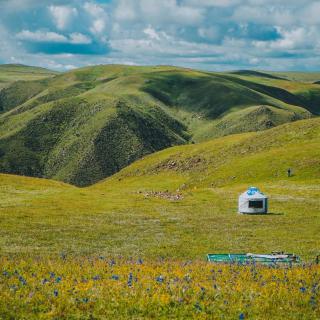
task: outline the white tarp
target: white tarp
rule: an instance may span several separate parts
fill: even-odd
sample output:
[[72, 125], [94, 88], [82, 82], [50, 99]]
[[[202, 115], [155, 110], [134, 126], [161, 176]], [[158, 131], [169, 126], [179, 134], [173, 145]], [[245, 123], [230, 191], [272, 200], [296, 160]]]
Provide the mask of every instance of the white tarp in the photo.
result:
[[239, 213], [256, 214], [263, 213], [267, 213], [268, 211], [268, 198], [258, 189], [254, 187], [251, 187], [244, 193], [240, 195], [239, 200]]

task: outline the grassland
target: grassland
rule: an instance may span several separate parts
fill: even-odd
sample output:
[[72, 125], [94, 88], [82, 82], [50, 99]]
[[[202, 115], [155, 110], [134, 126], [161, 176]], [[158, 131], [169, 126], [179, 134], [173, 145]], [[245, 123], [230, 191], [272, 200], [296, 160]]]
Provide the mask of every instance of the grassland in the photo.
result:
[[53, 71], [42, 68], [15, 64], [8, 64], [6, 65], [0, 65], [0, 90], [9, 86], [13, 83], [17, 81], [24, 81], [39, 80], [57, 75], [58, 73]]
[[121, 260], [111, 260], [104, 257], [89, 259], [72, 259], [61, 257], [55, 260], [34, 260], [16, 261], [1, 259], [0, 287], [1, 291], [0, 310], [3, 319], [166, 319], [309, 319], [318, 319], [320, 315], [319, 300], [320, 267], [311, 266], [277, 269], [255, 266], [213, 266], [207, 263], [199, 262], [150, 261], [136, 260], [127, 261]]
[[149, 154], [172, 146], [205, 141], [212, 138], [237, 133], [265, 130], [286, 123], [319, 115], [320, 86], [309, 82], [293, 81], [262, 73], [211, 73], [173, 67], [132, 67], [115, 65], [82, 68], [53, 76], [40, 69], [38, 75], [35, 70], [34, 76], [42, 78], [29, 81], [17, 81], [0, 91], [0, 172], [55, 179], [80, 186], [89, 186], [113, 174], [135, 161]]
[[[3, 319], [101, 319], [184, 318], [209, 319], [318, 319], [320, 314], [319, 297], [320, 266], [306, 264], [291, 268], [271, 268], [256, 266], [214, 266], [205, 262], [205, 255], [210, 252], [269, 252], [275, 250], [297, 253], [306, 263], [311, 263], [319, 253], [320, 241], [320, 150], [320, 120], [316, 118], [283, 125], [266, 131], [228, 136], [197, 144], [177, 146], [146, 156], [113, 176], [90, 187], [82, 188], [56, 181], [0, 174], [0, 314]], [[245, 216], [237, 214], [237, 196], [251, 185], [259, 186], [270, 198], [270, 215]], [[293, 169], [294, 176], [289, 178], [285, 175], [288, 167]]]
[[[319, 297], [320, 270], [318, 266], [306, 264], [298, 267], [277, 269], [257, 266], [214, 266], [205, 262], [205, 255], [210, 252], [266, 252], [281, 250], [297, 253], [306, 262], [312, 262], [319, 253], [320, 241], [319, 229], [320, 225], [320, 153], [320, 119], [310, 119], [284, 125], [259, 133], [247, 133], [220, 138], [198, 144], [173, 147], [143, 158], [106, 180], [87, 188], [80, 188], [56, 181], [0, 174], [0, 248], [2, 257], [0, 261], [0, 313], [3, 318], [38, 319], [121, 319], [164, 318], [227, 319], [318, 319], [320, 314]], [[259, 186], [270, 198], [270, 215], [245, 216], [237, 214], [237, 197], [250, 185]], [[294, 176], [288, 179], [285, 172], [288, 167], [293, 168]]]
[[[202, 259], [207, 252], [214, 251], [220, 252], [285, 250], [294, 252], [309, 260], [319, 253], [320, 193], [319, 185], [320, 175], [319, 150], [320, 136], [318, 119], [287, 124], [261, 133], [249, 133], [221, 138], [200, 144], [174, 147], [149, 156], [133, 164], [109, 179], [88, 188], [79, 188], [58, 182], [6, 175], [1, 175], [1, 251], [5, 254], [16, 254], [49, 255], [64, 252], [77, 255], [99, 254], [115, 256], [168, 257]], [[267, 216], [240, 216], [236, 214], [238, 194], [251, 185], [258, 186], [271, 197], [271, 214]], [[289, 179], [285, 176], [288, 167], [293, 168], [294, 176]]]

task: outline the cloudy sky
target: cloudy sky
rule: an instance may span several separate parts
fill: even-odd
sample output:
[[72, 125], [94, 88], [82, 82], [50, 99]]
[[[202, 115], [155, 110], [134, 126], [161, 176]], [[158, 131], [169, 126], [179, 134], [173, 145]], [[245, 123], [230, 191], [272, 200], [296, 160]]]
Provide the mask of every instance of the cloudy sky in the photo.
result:
[[320, 0], [63, 0], [0, 0], [0, 63], [20, 63], [45, 67], [60, 70], [67, 70], [84, 65], [118, 63], [137, 65], [175, 65], [210, 70], [260, 69], [269, 70], [320, 70]]

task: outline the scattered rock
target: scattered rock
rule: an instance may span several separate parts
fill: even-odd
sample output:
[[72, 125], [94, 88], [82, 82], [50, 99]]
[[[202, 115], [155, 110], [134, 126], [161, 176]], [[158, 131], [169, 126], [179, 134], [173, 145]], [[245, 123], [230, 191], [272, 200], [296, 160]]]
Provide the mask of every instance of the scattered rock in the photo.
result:
[[[167, 190], [165, 191], [148, 191], [143, 193], [143, 195], [147, 198], [153, 197], [161, 199], [164, 199], [172, 201], [179, 201], [184, 199], [184, 197], [178, 190], [176, 193], [172, 193]], [[142, 194], [142, 190], [137, 193]]]

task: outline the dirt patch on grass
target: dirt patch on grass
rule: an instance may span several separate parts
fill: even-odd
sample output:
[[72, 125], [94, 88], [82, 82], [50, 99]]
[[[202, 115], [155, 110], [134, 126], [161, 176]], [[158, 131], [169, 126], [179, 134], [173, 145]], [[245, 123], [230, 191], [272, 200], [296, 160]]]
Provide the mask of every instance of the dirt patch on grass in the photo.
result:
[[194, 156], [183, 159], [178, 159], [170, 158], [165, 160], [160, 163], [155, 167], [155, 171], [169, 170], [180, 171], [186, 171], [194, 169], [205, 166], [206, 162], [208, 162], [204, 158], [197, 156]]
[[139, 194], [143, 194], [145, 198], [149, 198], [151, 197], [168, 200], [171, 201], [179, 201], [184, 199], [184, 196], [179, 192], [174, 193], [167, 191], [153, 191], [141, 192], [140, 190]]

